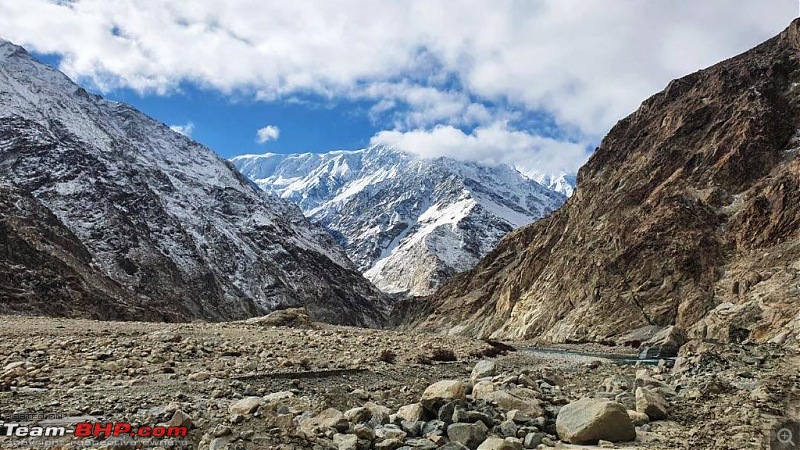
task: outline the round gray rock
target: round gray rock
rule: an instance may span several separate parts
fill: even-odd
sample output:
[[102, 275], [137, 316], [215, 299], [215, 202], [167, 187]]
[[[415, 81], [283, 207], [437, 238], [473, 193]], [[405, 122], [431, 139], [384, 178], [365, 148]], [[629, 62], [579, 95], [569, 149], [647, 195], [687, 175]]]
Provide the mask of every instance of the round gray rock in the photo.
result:
[[584, 398], [563, 407], [558, 414], [556, 422], [556, 429], [559, 436], [562, 440], [575, 444], [582, 444], [595, 442], [602, 439], [613, 442], [631, 441], [636, 439], [636, 430], [624, 406], [618, 403], [609, 400]]

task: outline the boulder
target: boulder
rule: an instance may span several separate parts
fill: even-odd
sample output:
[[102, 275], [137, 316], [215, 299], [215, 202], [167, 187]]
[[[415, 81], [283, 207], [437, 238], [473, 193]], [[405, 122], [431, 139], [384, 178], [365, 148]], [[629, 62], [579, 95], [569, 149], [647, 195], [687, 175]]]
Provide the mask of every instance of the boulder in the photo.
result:
[[507, 390], [500, 390], [494, 391], [476, 398], [495, 403], [501, 409], [506, 411], [517, 410], [531, 417], [536, 417], [543, 416], [545, 413], [540, 401], [537, 397], [538, 392], [525, 388], [514, 388]]
[[370, 410], [364, 407], [359, 407], [348, 410], [344, 414], [348, 421], [354, 424], [364, 423], [368, 421], [372, 418], [372, 414]]
[[439, 447], [439, 450], [468, 450], [468, 447], [467, 447], [462, 444], [455, 442], [450, 442], [445, 444], [441, 447]]
[[167, 425], [167, 426], [172, 427], [185, 427], [190, 428], [193, 424], [192, 418], [181, 410], [176, 410]]
[[490, 381], [480, 381], [475, 383], [472, 390], [472, 397], [475, 399], [484, 399], [487, 395], [496, 390], [495, 385]]
[[476, 450], [522, 450], [523, 448], [522, 443], [518, 439], [512, 438], [488, 437]]
[[511, 410], [506, 413], [506, 418], [516, 423], [523, 424], [529, 422], [534, 418], [529, 415], [519, 410], [515, 410]]
[[375, 450], [396, 450], [404, 445], [402, 440], [393, 438], [391, 439], [387, 439], [377, 443], [373, 446]]
[[504, 437], [516, 437], [518, 429], [517, 425], [511, 420], [505, 420], [497, 427], [496, 431]]
[[229, 412], [232, 414], [237, 414], [243, 416], [251, 414], [258, 410], [264, 403], [263, 399], [260, 397], [247, 397], [236, 402], [229, 406]]
[[456, 400], [466, 400], [466, 390], [464, 385], [461, 381], [455, 380], [443, 380], [428, 386], [423, 393], [420, 402], [425, 409], [436, 414], [440, 406], [446, 403]]
[[610, 400], [585, 398], [566, 405], [559, 411], [556, 422], [556, 432], [562, 440], [574, 444], [592, 443], [602, 439], [613, 442], [631, 441], [636, 438], [636, 430], [624, 406]]
[[[427, 439], [414, 438], [412, 439], [407, 439], [404, 443], [403, 449], [408, 448], [412, 449], [431, 450], [435, 450], [439, 448], [437, 444]], [[463, 446], [460, 448], [464, 448]]]
[[340, 432], [346, 432], [349, 427], [349, 423], [342, 412], [333, 408], [329, 408], [322, 412], [316, 417], [306, 419], [300, 422], [300, 429], [307, 434], [312, 435], [319, 431], [323, 431], [329, 429], [334, 429]]
[[667, 358], [671, 358], [677, 356], [679, 350], [687, 341], [687, 334], [682, 328], [674, 326], [669, 326], [660, 331], [654, 336], [639, 347], [640, 359]]
[[421, 403], [416, 403], [414, 404], [406, 405], [398, 409], [397, 413], [397, 417], [401, 418], [401, 420], [405, 420], [415, 422], [422, 420], [424, 415], [424, 409]]
[[480, 360], [474, 367], [471, 373], [470, 379], [474, 382], [480, 379], [485, 378], [492, 377], [496, 374], [497, 370], [496, 363], [490, 360]]
[[447, 435], [451, 442], [457, 442], [472, 450], [477, 449], [480, 444], [485, 440], [488, 429], [484, 423], [479, 421], [475, 423], [457, 423], [450, 425], [447, 429]]
[[646, 414], [651, 420], [662, 420], [668, 418], [668, 403], [660, 393], [654, 390], [644, 387], [638, 387], [635, 392], [636, 411]]
[[633, 410], [628, 410], [627, 412], [631, 420], [635, 426], [639, 426], [648, 423], [650, 420], [647, 414]]
[[358, 440], [357, 436], [348, 434], [342, 434], [338, 433], [333, 436], [333, 441], [336, 446], [338, 450], [358, 450]]
[[395, 425], [391, 424], [375, 428], [375, 434], [378, 439], [404, 439], [408, 434]]

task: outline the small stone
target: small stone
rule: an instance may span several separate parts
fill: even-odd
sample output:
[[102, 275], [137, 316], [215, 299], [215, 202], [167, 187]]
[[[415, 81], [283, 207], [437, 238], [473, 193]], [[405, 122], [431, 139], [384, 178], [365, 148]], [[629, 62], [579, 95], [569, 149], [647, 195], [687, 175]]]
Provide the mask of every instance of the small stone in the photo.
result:
[[189, 375], [188, 378], [190, 381], [201, 382], [206, 381], [211, 378], [212, 378], [212, 375], [208, 372], [197, 372]]
[[218, 425], [211, 431], [211, 435], [215, 437], [223, 437], [231, 434], [231, 430], [229, 427], [222, 425]]

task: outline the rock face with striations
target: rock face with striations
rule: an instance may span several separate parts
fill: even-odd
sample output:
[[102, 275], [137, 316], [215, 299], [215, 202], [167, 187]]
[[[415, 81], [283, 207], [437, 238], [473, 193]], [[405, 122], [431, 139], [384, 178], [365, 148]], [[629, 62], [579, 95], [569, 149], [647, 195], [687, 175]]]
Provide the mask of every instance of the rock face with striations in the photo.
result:
[[257, 188], [213, 152], [126, 105], [105, 100], [86, 92], [59, 72], [35, 61], [22, 47], [0, 40], [0, 244], [0, 302], [5, 312], [117, 319], [179, 320], [201, 319], [216, 320], [248, 318], [289, 306], [306, 306], [312, 319], [355, 325], [378, 325], [385, 311], [383, 296], [360, 275], [339, 246], [324, 230], [308, 223], [298, 208]]
[[800, 331], [800, 61], [800, 22], [796, 21], [780, 35], [743, 54], [670, 83], [666, 89], [643, 102], [640, 108], [615, 126], [578, 175], [578, 190], [559, 211], [532, 225], [511, 233], [470, 272], [460, 275], [423, 304], [406, 304], [407, 322], [425, 329], [482, 336], [538, 339], [542, 341], [603, 341], [640, 327], [676, 325], [688, 332], [688, 337], [740, 342], [745, 339], [795, 341]]

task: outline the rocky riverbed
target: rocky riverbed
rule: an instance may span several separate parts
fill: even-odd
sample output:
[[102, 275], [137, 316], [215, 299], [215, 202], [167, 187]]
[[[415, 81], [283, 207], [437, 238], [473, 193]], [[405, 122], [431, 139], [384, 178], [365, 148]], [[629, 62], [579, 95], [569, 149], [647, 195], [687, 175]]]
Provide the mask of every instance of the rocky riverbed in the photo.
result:
[[671, 368], [667, 363], [651, 366], [621, 365], [596, 357], [509, 351], [495, 343], [436, 335], [327, 326], [308, 322], [302, 314], [284, 312], [270, 318], [237, 323], [212, 324], [204, 323], [177, 324], [97, 321], [9, 316], [0, 317], [0, 414], [7, 423], [14, 414], [47, 414], [62, 417], [54, 422], [129, 422], [134, 425], [179, 424], [191, 427], [188, 438], [180, 440], [157, 439], [138, 443], [120, 438], [35, 440], [0, 436], [0, 448], [115, 449], [151, 448], [238, 449], [477, 449], [484, 450], [538, 448], [760, 448], [766, 446], [771, 426], [787, 418], [800, 418], [800, 356], [778, 346], [722, 345], [689, 341]]

